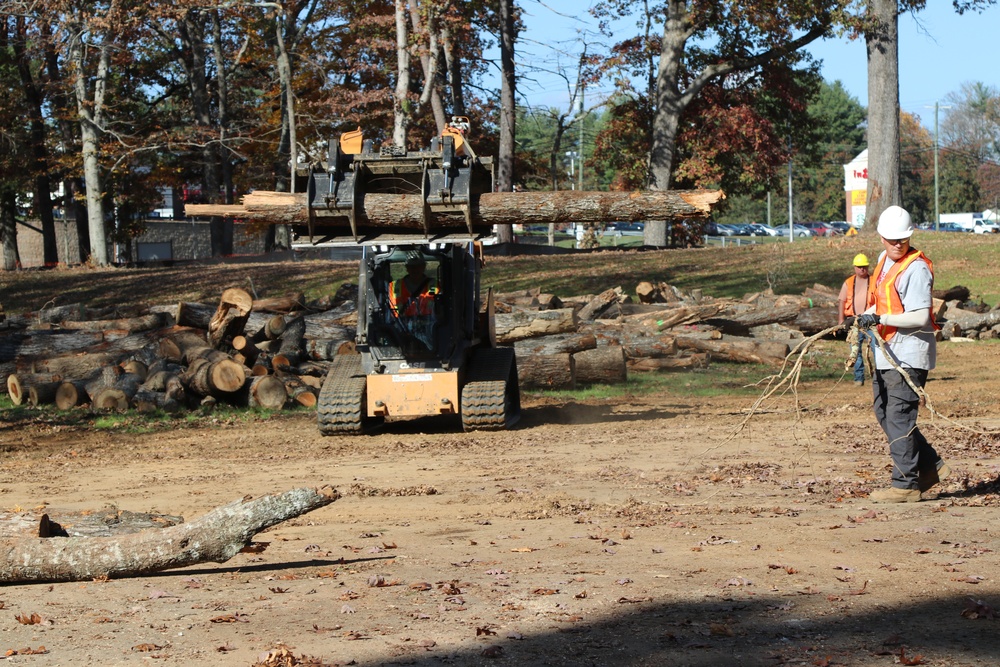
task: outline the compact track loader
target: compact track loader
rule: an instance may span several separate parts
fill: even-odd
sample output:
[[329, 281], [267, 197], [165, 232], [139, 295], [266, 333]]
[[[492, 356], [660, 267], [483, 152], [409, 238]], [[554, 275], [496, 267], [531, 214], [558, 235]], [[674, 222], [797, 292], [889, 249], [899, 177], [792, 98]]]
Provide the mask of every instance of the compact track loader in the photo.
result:
[[[386, 145], [377, 154], [358, 130], [331, 141], [325, 170], [310, 174], [308, 228], [296, 230], [316, 244], [361, 244], [356, 355], [340, 355], [333, 363], [318, 398], [318, 427], [322, 434], [360, 434], [387, 418], [459, 414], [465, 430], [499, 430], [511, 426], [520, 415], [520, 398], [514, 349], [496, 345], [491, 294], [481, 297], [480, 281], [483, 258], [480, 240], [493, 230], [474, 226], [471, 211], [478, 195], [493, 190], [493, 161], [477, 157], [465, 138], [468, 120], [456, 117], [444, 133], [433, 141], [429, 150], [412, 152]], [[417, 210], [417, 219], [399, 220], [399, 224], [374, 226], [363, 212], [376, 203], [384, 210]], [[416, 290], [400, 288], [411, 266], [421, 266], [423, 275]], [[417, 209], [407, 205], [419, 197]]]

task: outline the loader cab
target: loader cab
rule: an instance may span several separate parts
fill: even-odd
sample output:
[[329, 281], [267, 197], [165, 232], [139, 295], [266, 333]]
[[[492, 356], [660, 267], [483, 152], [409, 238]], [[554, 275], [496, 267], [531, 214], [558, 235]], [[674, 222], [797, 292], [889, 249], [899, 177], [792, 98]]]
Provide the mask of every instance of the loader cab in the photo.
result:
[[366, 372], [395, 372], [401, 368], [460, 368], [470, 346], [477, 342], [476, 315], [479, 310], [479, 274], [471, 244], [422, 244], [399, 246], [366, 246], [363, 255], [359, 285], [364, 287], [360, 292], [359, 314], [365, 313], [364, 322], [359, 319], [358, 342], [360, 351], [367, 351], [371, 366]]

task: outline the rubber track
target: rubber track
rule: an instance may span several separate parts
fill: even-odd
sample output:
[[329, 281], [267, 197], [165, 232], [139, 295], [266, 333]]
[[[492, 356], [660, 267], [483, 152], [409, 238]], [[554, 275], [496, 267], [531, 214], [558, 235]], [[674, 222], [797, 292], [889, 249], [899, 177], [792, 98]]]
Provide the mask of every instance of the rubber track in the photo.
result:
[[361, 355], [344, 355], [338, 357], [329, 371], [318, 398], [317, 407], [318, 430], [324, 435], [347, 434], [361, 434], [364, 427], [362, 414], [366, 383], [366, 378], [361, 369]]
[[502, 430], [507, 426], [506, 382], [502, 381], [490, 380], [492, 381], [473, 381], [466, 384], [462, 391], [461, 408], [463, 428], [467, 431], [476, 430]]
[[[461, 415], [464, 430], [503, 430], [513, 425], [520, 416], [520, 405], [516, 371], [516, 363], [512, 348], [492, 348], [478, 351], [472, 358], [468, 380], [462, 390], [461, 401]], [[512, 387], [507, 384], [511, 382], [516, 383]]]

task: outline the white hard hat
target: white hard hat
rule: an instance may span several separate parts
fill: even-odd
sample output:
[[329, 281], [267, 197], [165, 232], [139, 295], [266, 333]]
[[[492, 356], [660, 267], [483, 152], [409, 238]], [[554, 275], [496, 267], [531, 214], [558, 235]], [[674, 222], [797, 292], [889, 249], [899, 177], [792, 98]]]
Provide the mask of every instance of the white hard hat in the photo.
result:
[[877, 229], [878, 234], [882, 237], [890, 240], [907, 239], [913, 234], [914, 230], [910, 214], [901, 207], [893, 205], [886, 208], [882, 213], [879, 218]]

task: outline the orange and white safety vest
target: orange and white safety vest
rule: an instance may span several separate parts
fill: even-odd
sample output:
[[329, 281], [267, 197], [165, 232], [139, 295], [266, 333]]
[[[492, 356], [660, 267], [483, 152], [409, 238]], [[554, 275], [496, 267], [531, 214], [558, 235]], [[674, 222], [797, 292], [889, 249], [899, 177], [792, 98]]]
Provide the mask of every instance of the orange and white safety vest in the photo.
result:
[[[933, 266], [931, 260], [924, 255], [921, 251], [911, 248], [905, 256], [893, 264], [884, 277], [880, 278], [886, 257], [883, 253], [872, 274], [874, 279], [870, 279], [868, 297], [868, 306], [875, 305], [875, 311], [876, 315], [899, 314], [905, 312], [901, 297], [896, 286], [896, 282], [900, 275], [917, 259], [921, 259], [928, 265], [933, 281]], [[877, 329], [883, 339], [888, 341], [895, 335], [897, 328], [892, 326], [880, 324]], [[936, 330], [940, 328], [935, 321], [932, 309], [930, 317], [932, 326]]]
[[436, 283], [428, 277], [423, 281], [414, 294], [410, 293], [405, 280], [401, 279], [390, 283], [388, 296], [391, 309], [397, 316], [402, 317], [429, 316], [434, 314], [434, 298], [438, 291]]

